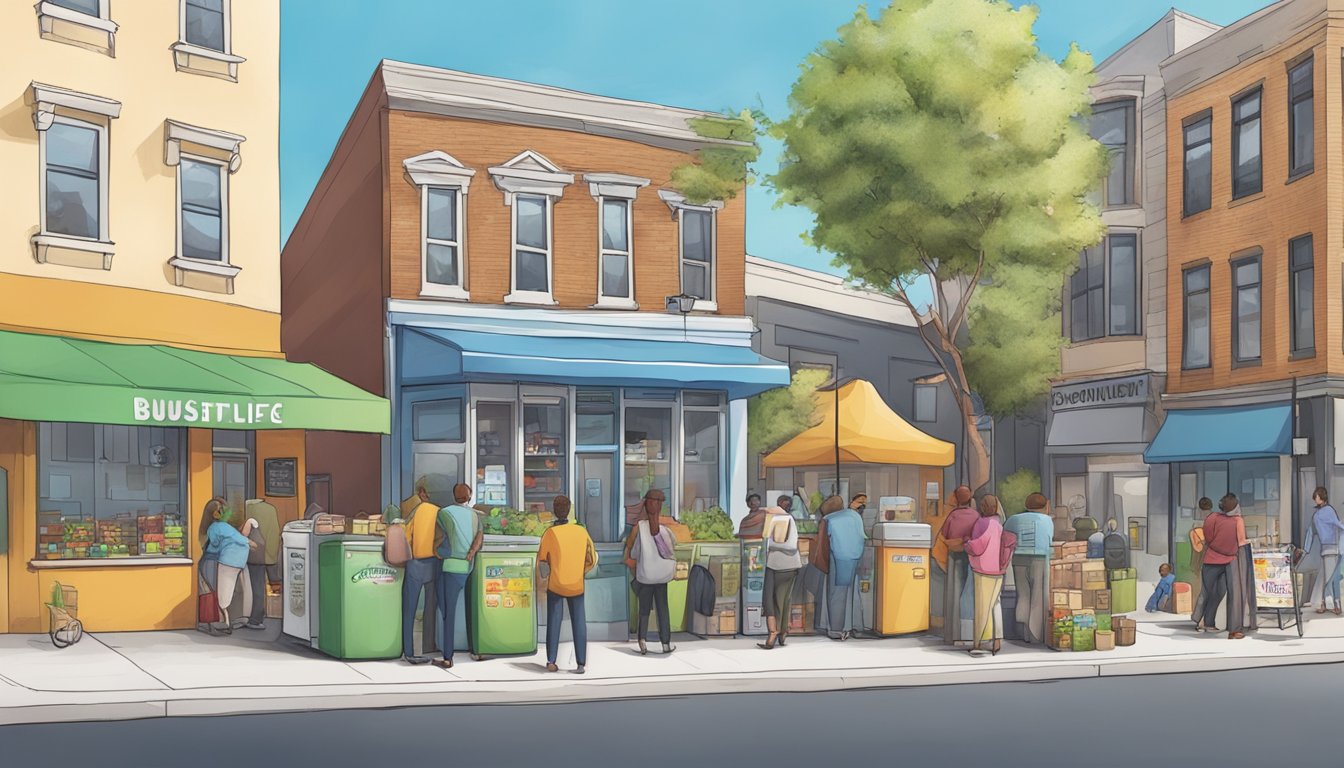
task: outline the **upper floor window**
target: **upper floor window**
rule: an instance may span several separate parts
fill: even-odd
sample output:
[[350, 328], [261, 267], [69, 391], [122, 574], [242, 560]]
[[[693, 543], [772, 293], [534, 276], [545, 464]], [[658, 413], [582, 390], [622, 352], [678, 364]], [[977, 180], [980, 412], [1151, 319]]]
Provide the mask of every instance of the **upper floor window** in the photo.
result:
[[[34, 112], [32, 116], [38, 142], [38, 232], [31, 237], [37, 262], [110, 270], [114, 247], [109, 236], [108, 176], [110, 123], [119, 115], [121, 103], [100, 97], [32, 82], [30, 90]], [[72, 111], [83, 116], [72, 117]]]
[[1183, 278], [1183, 369], [1190, 370], [1211, 367], [1210, 340], [1210, 318], [1211, 308], [1210, 285], [1210, 268], [1208, 264], [1184, 270]]
[[238, 67], [245, 59], [232, 53], [231, 0], [181, 0], [179, 19], [179, 41], [171, 47], [177, 69], [236, 82], [238, 77]]
[[100, 17], [102, 4], [101, 0], [46, 0], [52, 5], [85, 14], [94, 17]]
[[1309, 234], [1290, 241], [1289, 248], [1291, 323], [1291, 342], [1294, 355], [1309, 356], [1314, 353], [1314, 269], [1313, 236]]
[[611, 173], [584, 174], [591, 194], [597, 203], [599, 216], [597, 308], [638, 309], [635, 299], [633, 245], [634, 204], [638, 191], [649, 183], [648, 179]]
[[49, 129], [43, 132], [42, 153], [44, 160], [44, 200], [42, 229], [44, 233], [99, 240], [104, 229], [103, 205], [106, 188], [105, 129], [101, 126], [57, 115]]
[[227, 52], [228, 18], [225, 6], [225, 0], [183, 0], [182, 20], [183, 30], [182, 39], [192, 45], [222, 53]]
[[1183, 130], [1184, 144], [1184, 216], [1190, 216], [1211, 208], [1212, 156], [1212, 116], [1206, 116], [1186, 125]]
[[1091, 135], [1107, 149], [1111, 160], [1110, 171], [1104, 186], [1103, 206], [1110, 207], [1134, 204], [1135, 160], [1135, 101], [1133, 99], [1099, 104], [1094, 107], [1091, 122]]
[[1138, 317], [1138, 236], [1133, 233], [1116, 233], [1108, 236], [1098, 245], [1085, 250], [1080, 256], [1080, 265], [1070, 280], [1069, 303], [1070, 334], [1073, 342], [1080, 342], [1110, 336], [1137, 335], [1140, 331]]
[[1233, 199], [1259, 193], [1262, 189], [1261, 116], [1262, 91], [1258, 88], [1232, 103], [1233, 143], [1232, 169]]
[[555, 203], [563, 196], [565, 189], [575, 178], [538, 153], [528, 149], [500, 166], [491, 167], [489, 171], [496, 186], [503, 192], [506, 205], [511, 206], [511, 291], [505, 298], [505, 303], [518, 303], [552, 305], [556, 303], [553, 292], [553, 220]]
[[1313, 60], [1309, 58], [1289, 71], [1290, 106], [1289, 104], [1290, 175], [1296, 176], [1310, 172], [1314, 166], [1314, 75]]
[[468, 300], [466, 254], [466, 210], [468, 193], [475, 171], [466, 167], [450, 155], [441, 151], [432, 151], [404, 160], [403, 164], [408, 181], [417, 187], [420, 195], [421, 223], [420, 233], [421, 295], [442, 298]]
[[1232, 323], [1234, 360], [1239, 363], [1253, 362], [1261, 359], [1261, 257], [1257, 255], [1232, 262], [1233, 292]]
[[221, 162], [195, 157], [182, 157], [179, 167], [179, 253], [186, 258], [224, 262], [228, 262], [227, 237], [227, 177]]
[[919, 422], [935, 422], [937, 418], [938, 385], [932, 384], [915, 384], [914, 389], [914, 421]]
[[711, 302], [715, 301], [714, 290], [715, 248], [714, 237], [714, 212], [707, 210], [683, 209], [679, 211], [682, 293]]

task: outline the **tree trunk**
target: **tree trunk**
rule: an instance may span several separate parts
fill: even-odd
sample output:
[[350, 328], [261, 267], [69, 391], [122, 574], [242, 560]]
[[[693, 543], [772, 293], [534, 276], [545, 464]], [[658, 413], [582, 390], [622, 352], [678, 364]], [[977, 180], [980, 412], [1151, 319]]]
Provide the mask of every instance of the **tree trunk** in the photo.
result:
[[980, 492], [990, 479], [990, 456], [977, 426], [972, 399], [968, 397], [958, 398], [961, 409], [964, 427], [964, 454], [966, 461], [964, 483], [974, 491]]

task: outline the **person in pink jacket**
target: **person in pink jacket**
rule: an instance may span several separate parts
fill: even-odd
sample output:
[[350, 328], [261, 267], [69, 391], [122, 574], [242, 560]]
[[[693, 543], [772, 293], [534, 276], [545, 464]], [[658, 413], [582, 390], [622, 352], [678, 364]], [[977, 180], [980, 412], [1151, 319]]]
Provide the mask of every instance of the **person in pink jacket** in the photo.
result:
[[[999, 514], [999, 502], [994, 495], [985, 495], [979, 503], [979, 516], [965, 545], [973, 575], [974, 601], [974, 639], [971, 655], [979, 657], [987, 654], [997, 654], [1001, 646], [1002, 630], [993, 619], [1000, 599], [1004, 574], [1008, 564], [1002, 562], [1001, 544], [1003, 527]], [[990, 644], [990, 649], [986, 652], [984, 644]]]

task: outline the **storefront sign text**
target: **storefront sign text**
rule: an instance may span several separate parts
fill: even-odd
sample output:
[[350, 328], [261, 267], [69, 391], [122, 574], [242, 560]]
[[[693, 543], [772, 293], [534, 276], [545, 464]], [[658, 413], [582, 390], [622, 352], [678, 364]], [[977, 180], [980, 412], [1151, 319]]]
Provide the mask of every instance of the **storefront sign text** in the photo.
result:
[[243, 404], [190, 399], [171, 399], [136, 397], [133, 400], [133, 417], [136, 422], [161, 423], [190, 423], [232, 425], [266, 425], [279, 426], [283, 424], [282, 409], [284, 404], [256, 403]]
[[377, 584], [386, 584], [395, 583], [397, 579], [397, 571], [389, 567], [379, 566], [369, 566], [360, 570], [351, 576], [351, 583], [358, 583], [366, 581]]
[[1052, 407], [1055, 411], [1076, 409], [1089, 407], [1128, 404], [1141, 404], [1147, 401], [1149, 376], [1144, 376], [1057, 387], [1051, 393]]

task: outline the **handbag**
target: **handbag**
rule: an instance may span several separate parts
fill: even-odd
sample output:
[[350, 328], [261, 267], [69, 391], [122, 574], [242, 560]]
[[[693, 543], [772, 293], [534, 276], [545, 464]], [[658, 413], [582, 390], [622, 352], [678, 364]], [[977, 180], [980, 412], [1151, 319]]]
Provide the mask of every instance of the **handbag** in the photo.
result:
[[198, 623], [211, 624], [221, 621], [221, 617], [217, 593], [215, 591], [201, 592], [198, 597]]

